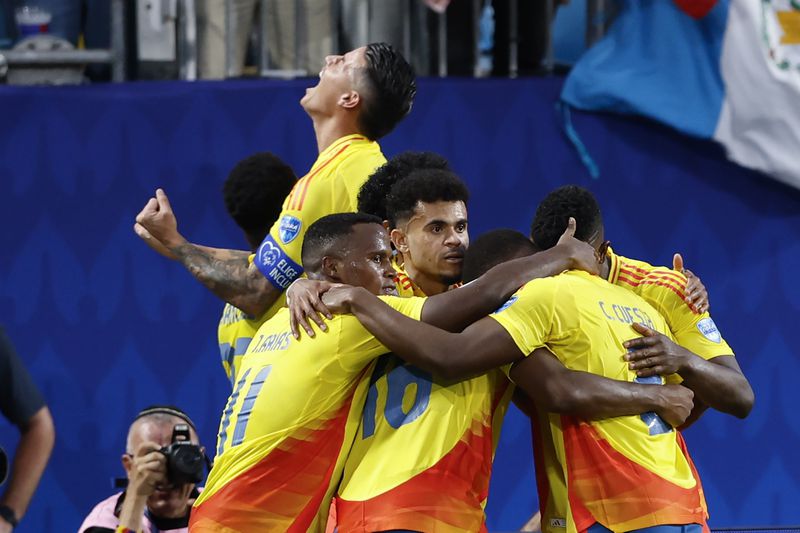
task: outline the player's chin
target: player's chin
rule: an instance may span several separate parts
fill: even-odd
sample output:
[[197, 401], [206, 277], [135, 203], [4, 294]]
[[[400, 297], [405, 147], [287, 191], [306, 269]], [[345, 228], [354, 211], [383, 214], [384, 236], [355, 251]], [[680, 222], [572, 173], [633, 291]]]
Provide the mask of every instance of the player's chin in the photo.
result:
[[397, 296], [398, 294], [397, 289], [395, 285], [391, 285], [393, 286], [386, 286], [381, 288], [380, 294], [382, 295]]
[[440, 266], [439, 271], [439, 276], [446, 284], [451, 285], [460, 281], [462, 277], [463, 267], [463, 261], [444, 260]]

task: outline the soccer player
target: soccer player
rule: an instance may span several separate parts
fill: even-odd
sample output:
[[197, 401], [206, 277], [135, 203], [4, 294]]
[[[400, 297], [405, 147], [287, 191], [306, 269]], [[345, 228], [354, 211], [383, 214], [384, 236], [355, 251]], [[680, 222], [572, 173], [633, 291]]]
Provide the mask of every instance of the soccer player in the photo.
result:
[[[679, 272], [617, 255], [608, 247], [600, 275], [612, 283], [635, 292], [655, 308], [665, 318], [676, 343], [669, 342], [667, 338], [638, 322], [634, 327], [644, 337], [631, 340], [626, 346], [631, 367], [642, 380], [658, 375], [678, 374], [695, 393], [697, 410], [692, 417], [692, 422], [707, 406], [743, 419], [748, 415], [754, 402], [754, 395], [751, 387], [736, 361], [731, 348], [724, 340], [708, 312], [694, 313], [684, 304], [687, 297], [686, 277]], [[541, 250], [554, 246], [562, 234], [557, 230], [566, 226], [568, 218], [575, 218], [578, 225], [576, 237], [600, 249], [605, 238], [600, 207], [591, 192], [578, 186], [565, 186], [552, 191], [539, 205], [531, 227], [531, 238]]]
[[[288, 310], [284, 308], [259, 328], [244, 357], [236, 385], [224, 411], [219, 432], [215, 464], [192, 514], [191, 530], [196, 532], [227, 531], [315, 531], [323, 529], [331, 496], [340, 475], [343, 459], [358, 423], [368, 383], [363, 378], [368, 375], [373, 358], [388, 351], [351, 317], [340, 317], [331, 322], [328, 334], [297, 341], [289, 332]], [[374, 294], [396, 295], [389, 242], [380, 220], [368, 215], [349, 213], [323, 217], [309, 228], [302, 250], [302, 260], [309, 278], [351, 283], [362, 287]], [[391, 305], [411, 316], [419, 317], [420, 300], [394, 298], [388, 300]]]
[[[223, 194], [226, 210], [242, 231], [251, 251], [255, 251], [279, 216], [283, 200], [290, 192], [297, 180], [293, 170], [276, 156], [270, 153], [265, 152], [252, 155], [239, 162], [231, 171], [223, 186]], [[285, 303], [281, 297], [261, 316], [250, 316], [227, 302], [218, 326], [218, 338], [222, 363], [226, 373], [232, 384], [236, 381], [236, 371], [251, 339], [262, 323], [275, 314]]]
[[146, 241], [156, 241], [167, 248], [196, 278], [219, 297], [252, 316], [260, 316], [279, 299], [289, 284], [303, 273], [300, 254], [305, 232], [309, 225], [324, 215], [355, 210], [357, 192], [372, 171], [386, 161], [376, 141], [391, 131], [410, 110], [416, 89], [413, 71], [403, 57], [387, 44], [373, 43], [339, 56], [328, 56], [316, 87], [307, 89], [300, 103], [313, 122], [319, 156], [309, 172], [299, 181], [285, 201], [281, 215], [253, 257], [248, 252], [208, 248], [190, 243], [178, 232], [176, 220], [164, 190], [158, 189], [136, 218], [135, 232]]
[[[337, 522], [341, 531], [386, 531], [390, 530], [445, 531], [449, 528], [464, 531], [477, 531], [483, 523], [483, 504], [487, 496], [494, 441], [499, 429], [492, 421], [502, 419], [511, 391], [508, 380], [498, 371], [455, 383], [435, 379], [428, 373], [388, 354], [379, 360], [372, 375], [363, 418], [345, 466], [344, 475], [336, 501]], [[463, 259], [469, 243], [467, 210], [468, 192], [462, 181], [451, 171], [428, 167], [399, 174], [385, 197], [385, 215], [396, 252], [397, 285], [400, 296], [428, 296], [442, 293], [461, 281]], [[404, 391], [413, 385], [414, 395], [408, 398]], [[361, 208], [366, 192], [362, 189], [359, 199]]]

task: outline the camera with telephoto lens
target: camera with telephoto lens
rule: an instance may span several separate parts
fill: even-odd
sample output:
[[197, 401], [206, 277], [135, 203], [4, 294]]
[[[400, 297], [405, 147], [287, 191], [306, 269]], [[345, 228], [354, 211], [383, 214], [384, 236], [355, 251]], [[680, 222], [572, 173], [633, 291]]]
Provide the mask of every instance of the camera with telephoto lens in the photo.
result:
[[170, 484], [177, 486], [191, 483], [195, 484], [202, 481], [205, 462], [205, 456], [200, 446], [191, 443], [189, 426], [185, 424], [175, 424], [173, 431], [171, 444], [159, 450], [167, 457], [167, 478]]

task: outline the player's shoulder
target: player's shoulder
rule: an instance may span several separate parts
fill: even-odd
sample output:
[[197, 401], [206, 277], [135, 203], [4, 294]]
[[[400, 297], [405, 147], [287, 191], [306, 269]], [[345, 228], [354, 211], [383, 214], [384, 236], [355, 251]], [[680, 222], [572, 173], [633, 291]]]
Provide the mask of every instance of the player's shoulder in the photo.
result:
[[678, 297], [682, 300], [685, 296], [687, 277], [682, 273], [665, 266], [655, 266], [643, 261], [616, 255], [616, 262], [613, 273], [617, 284], [630, 287], [644, 291], [654, 291], [666, 294], [671, 293]]
[[360, 174], [359, 170], [371, 172], [374, 169], [382, 165], [387, 161], [377, 142], [371, 141], [358, 141], [353, 143], [348, 148], [336, 156], [335, 163], [336, 173], [341, 177], [352, 177], [353, 174]]

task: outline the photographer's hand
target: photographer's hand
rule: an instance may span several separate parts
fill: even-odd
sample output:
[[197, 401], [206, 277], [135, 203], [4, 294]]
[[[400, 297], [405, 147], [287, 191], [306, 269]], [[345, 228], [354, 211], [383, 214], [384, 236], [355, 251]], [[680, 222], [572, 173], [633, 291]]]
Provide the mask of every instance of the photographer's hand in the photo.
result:
[[138, 532], [142, 526], [142, 521], [148, 497], [155, 491], [157, 485], [166, 483], [166, 456], [160, 452], [160, 446], [153, 442], [143, 442], [136, 451], [128, 475], [129, 481], [124, 502], [120, 514], [120, 525]]

